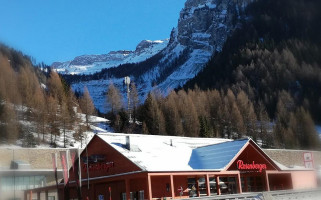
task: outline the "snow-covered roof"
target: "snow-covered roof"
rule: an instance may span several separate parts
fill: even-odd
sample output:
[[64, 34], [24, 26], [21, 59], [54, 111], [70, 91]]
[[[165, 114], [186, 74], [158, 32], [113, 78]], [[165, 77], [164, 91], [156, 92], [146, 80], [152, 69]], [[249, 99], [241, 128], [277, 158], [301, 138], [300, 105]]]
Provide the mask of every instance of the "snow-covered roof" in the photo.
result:
[[[194, 158], [193, 150], [197, 148], [215, 144], [225, 143], [233, 140], [218, 138], [193, 138], [185, 137], [163, 136], [131, 134], [109, 133], [100, 133], [96, 135], [103, 140], [144, 170], [149, 171], [190, 171], [195, 170], [194, 165], [190, 163]], [[130, 136], [131, 151], [126, 148], [126, 136]]]
[[190, 159], [189, 165], [194, 169], [204, 170], [209, 169], [214, 169], [221, 170], [225, 168], [236, 155], [249, 140], [250, 139], [242, 139], [244, 140], [240, 140], [230, 141], [218, 144], [201, 147], [194, 149], [192, 152], [191, 161]]

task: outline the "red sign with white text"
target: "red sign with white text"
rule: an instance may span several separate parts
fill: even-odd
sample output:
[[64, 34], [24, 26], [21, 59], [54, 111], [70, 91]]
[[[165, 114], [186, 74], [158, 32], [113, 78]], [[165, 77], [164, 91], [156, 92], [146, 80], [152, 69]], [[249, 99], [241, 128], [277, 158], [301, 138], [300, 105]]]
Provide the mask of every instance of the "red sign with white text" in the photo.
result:
[[88, 171], [104, 171], [108, 172], [110, 168], [113, 168], [114, 166], [114, 162], [110, 162], [106, 161], [106, 157], [105, 155], [101, 155], [96, 154], [86, 157], [82, 157], [83, 163], [83, 169], [86, 173], [87, 172], [87, 168], [88, 166]]
[[263, 164], [255, 163], [253, 160], [252, 163], [244, 163], [243, 160], [238, 160], [237, 163], [237, 169], [242, 170], [255, 170], [261, 172], [263, 171], [261, 170], [266, 170], [267, 168], [266, 164]]

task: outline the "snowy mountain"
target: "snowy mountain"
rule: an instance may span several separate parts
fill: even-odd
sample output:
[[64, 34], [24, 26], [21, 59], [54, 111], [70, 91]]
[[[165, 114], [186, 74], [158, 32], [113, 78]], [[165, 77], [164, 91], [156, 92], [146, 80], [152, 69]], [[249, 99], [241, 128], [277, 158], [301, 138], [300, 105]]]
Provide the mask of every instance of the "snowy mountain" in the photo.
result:
[[[204, 67], [215, 51], [221, 51], [224, 44], [227, 38], [239, 25], [238, 21], [244, 17], [244, 9], [253, 0], [187, 0], [184, 7], [180, 13], [177, 27], [172, 30], [169, 41], [160, 42], [161, 47], [154, 44], [152, 49], [158, 49], [146, 55], [146, 45], [149, 50], [150, 42], [144, 41], [139, 44], [134, 52], [130, 53], [121, 51], [95, 57], [89, 56], [82, 56], [77, 58], [73, 61], [60, 64], [52, 64], [60, 73], [79, 74], [79, 73], [88, 74], [93, 73], [99, 69], [111, 67], [120, 64], [133, 62], [137, 62], [136, 65], [120, 66], [118, 70], [105, 70], [97, 76], [88, 77], [85, 81], [81, 81], [73, 79], [71, 82], [73, 90], [82, 90], [85, 85], [87, 86], [96, 106], [100, 111], [104, 111], [103, 105], [108, 84], [112, 81], [117, 86], [125, 93], [125, 88], [122, 88], [123, 84], [123, 77], [130, 76], [135, 83], [142, 101], [144, 100], [149, 91], [158, 90], [165, 95], [175, 88], [182, 86], [189, 80], [196, 76]], [[150, 56], [145, 62], [138, 62], [143, 60]]]
[[164, 40], [155, 40], [157, 41], [144, 40], [139, 43], [134, 51], [126, 50], [112, 51], [107, 54], [97, 55], [85, 55], [79, 56], [75, 58], [71, 61], [61, 62], [54, 62], [51, 67], [55, 69], [62, 74], [82, 74], [86, 75], [91, 74], [98, 72], [103, 69], [114, 67], [116, 67], [122, 64], [129, 63], [136, 63], [141, 62], [149, 58], [158, 53], [167, 46], [168, 42], [168, 38]]

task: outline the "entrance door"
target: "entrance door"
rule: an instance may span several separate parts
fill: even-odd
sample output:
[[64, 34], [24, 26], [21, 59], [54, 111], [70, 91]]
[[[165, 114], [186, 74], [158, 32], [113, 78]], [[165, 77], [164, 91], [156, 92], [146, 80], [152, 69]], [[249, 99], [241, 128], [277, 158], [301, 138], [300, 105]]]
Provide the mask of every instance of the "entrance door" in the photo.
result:
[[261, 175], [241, 175], [241, 183], [242, 191], [245, 192], [258, 192], [263, 191], [265, 190], [264, 183], [264, 177]]

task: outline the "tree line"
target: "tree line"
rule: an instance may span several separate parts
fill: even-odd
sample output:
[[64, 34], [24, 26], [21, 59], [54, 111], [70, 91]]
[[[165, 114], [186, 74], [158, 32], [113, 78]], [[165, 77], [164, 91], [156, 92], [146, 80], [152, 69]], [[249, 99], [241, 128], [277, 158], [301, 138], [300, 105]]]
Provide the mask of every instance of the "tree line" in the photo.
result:
[[112, 120], [112, 125], [118, 132], [136, 133], [193, 137], [212, 137], [238, 139], [245, 137], [250, 137], [261, 145], [266, 148], [285, 148], [316, 149], [320, 148], [320, 140], [314, 128], [314, 123], [309, 112], [304, 107], [295, 107], [294, 100], [288, 92], [283, 91], [278, 94], [278, 98], [276, 120], [272, 120], [269, 116], [263, 101], [253, 102], [242, 88], [235, 91], [230, 89], [218, 91], [217, 89], [204, 91], [196, 87], [194, 89], [173, 91], [165, 98], [157, 92], [149, 93], [143, 105], [135, 106], [135, 111], [130, 112], [134, 115], [134, 122], [128, 123], [129, 117], [126, 108], [122, 107], [120, 94], [112, 83], [107, 93], [107, 100], [112, 109], [109, 114]]

